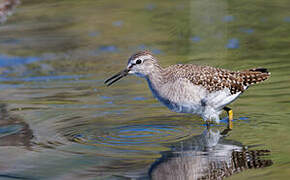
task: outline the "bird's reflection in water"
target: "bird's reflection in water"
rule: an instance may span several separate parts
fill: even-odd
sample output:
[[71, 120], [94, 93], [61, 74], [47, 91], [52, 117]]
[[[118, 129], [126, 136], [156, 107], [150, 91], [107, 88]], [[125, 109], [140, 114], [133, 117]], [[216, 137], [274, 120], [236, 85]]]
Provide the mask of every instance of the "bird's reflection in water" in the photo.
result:
[[221, 135], [220, 131], [216, 129], [211, 128], [209, 129], [205, 129], [203, 133], [186, 140], [173, 145], [172, 150], [167, 152], [163, 152], [161, 158], [152, 165], [149, 173], [151, 180], [180, 180], [211, 179], [222, 179], [247, 169], [261, 168], [273, 165], [273, 161], [264, 157], [270, 154], [270, 150], [250, 150], [240, 143], [233, 141], [224, 139], [224, 135]]
[[0, 146], [23, 146], [29, 149], [31, 146], [31, 140], [33, 137], [33, 133], [28, 124], [24, 122], [24, 120], [16, 116], [11, 114], [7, 109], [5, 104], [0, 104]]

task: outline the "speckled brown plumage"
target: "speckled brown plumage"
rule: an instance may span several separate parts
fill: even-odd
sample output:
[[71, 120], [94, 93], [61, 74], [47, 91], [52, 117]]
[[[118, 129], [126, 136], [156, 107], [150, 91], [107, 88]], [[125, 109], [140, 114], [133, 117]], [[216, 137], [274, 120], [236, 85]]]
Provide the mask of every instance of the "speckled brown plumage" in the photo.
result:
[[168, 79], [173, 81], [177, 79], [184, 78], [190, 80], [193, 84], [202, 86], [210, 92], [221, 90], [225, 88], [229, 88], [231, 93], [231, 94], [235, 94], [239, 92], [243, 92], [249, 85], [257, 83], [265, 80], [269, 77], [270, 73], [266, 69], [262, 68], [253, 69], [242, 71], [232, 71], [224, 69], [207, 66], [202, 66], [191, 64], [178, 64], [170, 66], [164, 70], [165, 75]]

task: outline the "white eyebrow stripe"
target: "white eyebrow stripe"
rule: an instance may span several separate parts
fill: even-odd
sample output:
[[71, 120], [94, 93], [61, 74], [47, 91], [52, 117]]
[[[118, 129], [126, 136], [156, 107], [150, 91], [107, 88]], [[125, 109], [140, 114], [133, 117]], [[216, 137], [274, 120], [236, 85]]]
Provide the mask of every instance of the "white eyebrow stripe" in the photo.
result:
[[152, 58], [152, 56], [150, 55], [142, 55], [144, 56], [139, 56], [141, 57], [136, 58], [136, 60], [139, 59], [143, 60]]
[[139, 59], [143, 61], [142, 62], [147, 59], [151, 59], [153, 57], [150, 55], [143, 55], [139, 56], [134, 59], [133, 59], [130, 61], [129, 62], [127, 66], [127, 68], [131, 67], [135, 65], [137, 60]]

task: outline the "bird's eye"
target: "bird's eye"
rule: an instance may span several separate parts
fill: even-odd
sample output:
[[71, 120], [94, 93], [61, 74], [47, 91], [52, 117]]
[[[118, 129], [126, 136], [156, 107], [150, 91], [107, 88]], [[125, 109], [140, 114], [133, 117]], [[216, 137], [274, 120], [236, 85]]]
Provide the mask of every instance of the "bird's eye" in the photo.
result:
[[136, 64], [141, 64], [142, 62], [139, 58], [137, 61], [136, 59]]

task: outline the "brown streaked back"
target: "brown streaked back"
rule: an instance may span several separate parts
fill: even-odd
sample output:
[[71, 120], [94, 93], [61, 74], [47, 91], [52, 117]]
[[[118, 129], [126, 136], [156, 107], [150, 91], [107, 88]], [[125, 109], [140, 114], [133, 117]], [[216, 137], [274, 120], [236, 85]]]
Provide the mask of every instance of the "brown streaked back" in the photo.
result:
[[246, 70], [241, 72], [243, 76], [243, 82], [245, 86], [250, 86], [248, 85], [255, 84], [261, 82], [265, 80], [270, 76], [270, 72], [265, 68], [254, 68], [256, 69], [252, 69]]
[[224, 69], [207, 66], [202, 66], [191, 64], [178, 64], [170, 66], [164, 70], [165, 76], [168, 80], [168, 81], [172, 80], [176, 80], [180, 78], [185, 78], [189, 80], [196, 85], [200, 85], [207, 89], [210, 92], [221, 90], [225, 88], [229, 88], [231, 93], [231, 94], [235, 94], [239, 92], [243, 92], [249, 85], [261, 82], [267, 79], [270, 75], [266, 68], [261, 68], [251, 69], [243, 71], [232, 71]]

